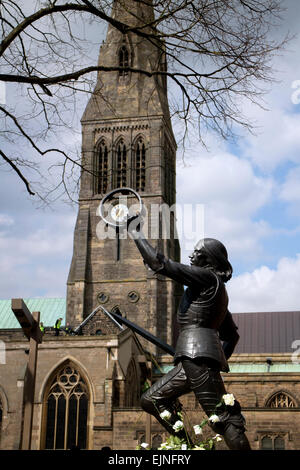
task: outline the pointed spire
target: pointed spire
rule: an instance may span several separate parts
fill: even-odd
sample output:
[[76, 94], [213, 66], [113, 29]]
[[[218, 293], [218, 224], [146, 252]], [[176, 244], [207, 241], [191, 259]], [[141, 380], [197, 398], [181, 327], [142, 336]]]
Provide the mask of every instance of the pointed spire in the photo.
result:
[[[101, 45], [98, 64], [106, 68], [111, 67], [111, 71], [99, 72], [94, 94], [88, 104], [82, 118], [82, 122], [97, 119], [118, 119], [129, 116], [165, 115], [166, 123], [170, 121], [167, 97], [167, 83], [165, 77], [153, 76], [149, 77], [144, 74], [126, 70], [122, 72], [121, 68], [127, 66], [132, 69], [149, 71], [156, 70], [166, 71], [164, 48], [162, 43], [147, 40], [147, 37], [140, 36], [133, 31], [123, 34], [119, 29], [110, 24], [108, 28], [105, 42]], [[112, 18], [135, 28], [149, 24], [154, 20], [154, 11], [152, 0], [114, 0], [112, 8]], [[148, 33], [150, 28], [144, 27], [143, 32]], [[121, 70], [113, 70], [118, 66]]]

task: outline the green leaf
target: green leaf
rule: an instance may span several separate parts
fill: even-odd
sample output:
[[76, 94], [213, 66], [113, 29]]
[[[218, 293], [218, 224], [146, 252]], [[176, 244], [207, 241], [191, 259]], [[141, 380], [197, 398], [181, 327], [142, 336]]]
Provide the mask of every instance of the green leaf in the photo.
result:
[[208, 444], [209, 451], [210, 450], [213, 448], [214, 444], [213, 440], [211, 439], [209, 439]]

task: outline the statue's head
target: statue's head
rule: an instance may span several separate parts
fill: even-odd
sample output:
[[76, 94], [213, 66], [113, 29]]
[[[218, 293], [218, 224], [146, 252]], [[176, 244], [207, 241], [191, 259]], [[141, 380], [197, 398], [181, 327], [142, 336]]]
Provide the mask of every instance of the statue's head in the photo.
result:
[[196, 245], [192, 254], [190, 258], [191, 265], [193, 265], [204, 268], [211, 269], [219, 276], [220, 276], [223, 282], [227, 282], [231, 278], [232, 274], [232, 266], [228, 260], [228, 256], [227, 251], [224, 245], [219, 241], [215, 239], [209, 238], [204, 238], [199, 241]]

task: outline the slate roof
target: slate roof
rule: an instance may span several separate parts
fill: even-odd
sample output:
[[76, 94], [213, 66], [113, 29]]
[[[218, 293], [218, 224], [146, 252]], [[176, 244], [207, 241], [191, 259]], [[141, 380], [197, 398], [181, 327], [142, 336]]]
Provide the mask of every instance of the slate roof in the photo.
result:
[[[56, 321], [59, 317], [63, 318], [62, 324], [65, 325], [66, 309], [66, 298], [26, 298], [28, 299], [23, 299], [26, 304], [28, 308], [31, 312], [40, 311], [40, 320], [44, 325], [46, 327], [53, 327]], [[14, 314], [11, 309], [11, 299], [7, 300], [0, 300], [0, 329], [21, 328]]]
[[[236, 373], [240, 374], [245, 373], [259, 374], [264, 373], [300, 373], [300, 364], [296, 364], [291, 361], [287, 363], [279, 363], [275, 362], [269, 366], [267, 363], [259, 363], [255, 362], [243, 363], [229, 363], [230, 373]], [[168, 372], [174, 368], [173, 364], [169, 365], [164, 365], [160, 366], [160, 369], [155, 369], [154, 373], [159, 374], [163, 373], [164, 374]]]
[[[234, 353], [238, 354], [241, 353], [255, 354], [264, 353], [270, 354], [275, 353], [294, 353], [300, 345], [300, 311], [287, 311], [285, 312], [262, 312], [240, 313], [234, 313], [233, 318], [238, 327], [240, 339], [235, 349]], [[53, 327], [58, 317], [63, 317], [63, 325], [66, 321], [66, 298], [28, 298], [24, 300], [30, 311], [41, 311], [41, 320], [46, 327]], [[0, 329], [20, 328], [19, 324], [16, 319], [11, 309], [11, 299], [7, 300], [0, 300]], [[292, 346], [297, 339], [299, 344], [294, 344], [294, 349]]]
[[[233, 353], [293, 353], [300, 345], [300, 311], [283, 311], [281, 312], [265, 312], [237, 313], [233, 314], [233, 318], [238, 327], [240, 339]], [[299, 345], [295, 344], [293, 349], [292, 345], [295, 340], [299, 340]]]

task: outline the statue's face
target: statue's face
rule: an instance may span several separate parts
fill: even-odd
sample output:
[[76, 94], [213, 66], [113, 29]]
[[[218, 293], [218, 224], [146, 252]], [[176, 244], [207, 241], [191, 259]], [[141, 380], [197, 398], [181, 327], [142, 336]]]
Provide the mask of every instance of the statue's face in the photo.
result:
[[203, 249], [195, 249], [189, 258], [190, 258], [190, 264], [193, 265], [201, 267], [205, 267], [209, 265], [208, 259], [206, 254]]

